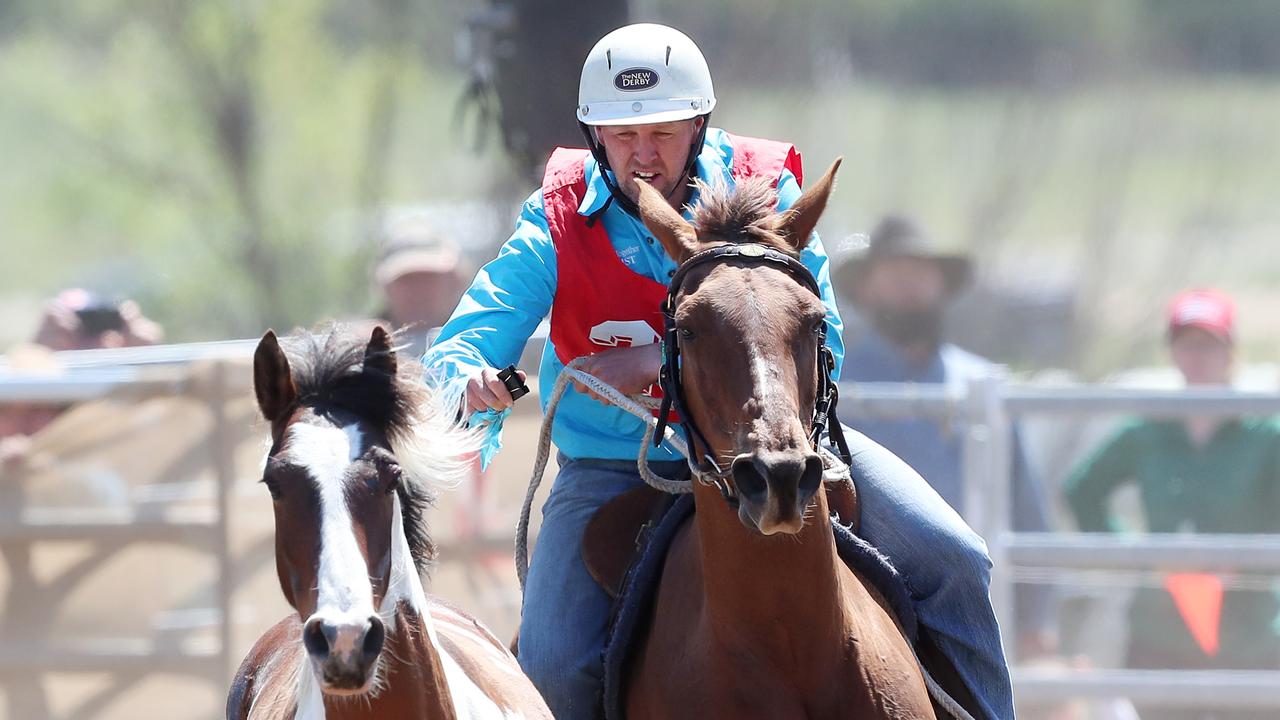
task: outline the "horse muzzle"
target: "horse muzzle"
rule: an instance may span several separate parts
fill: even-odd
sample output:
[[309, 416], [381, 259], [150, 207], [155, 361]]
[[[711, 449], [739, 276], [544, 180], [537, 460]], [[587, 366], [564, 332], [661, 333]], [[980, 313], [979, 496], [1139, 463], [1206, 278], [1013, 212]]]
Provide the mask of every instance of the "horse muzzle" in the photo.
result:
[[312, 616], [304, 626], [303, 639], [305, 647], [325, 693], [340, 695], [353, 695], [365, 693], [372, 684], [374, 673], [386, 636], [384, 623], [375, 615], [362, 620], [351, 618], [325, 618], [318, 615]]
[[731, 470], [739, 500], [739, 517], [746, 526], [765, 535], [798, 533], [803, 528], [805, 510], [821, 484], [823, 469], [821, 459], [815, 452], [783, 451], [779, 452], [761, 452], [739, 455], [732, 463]]

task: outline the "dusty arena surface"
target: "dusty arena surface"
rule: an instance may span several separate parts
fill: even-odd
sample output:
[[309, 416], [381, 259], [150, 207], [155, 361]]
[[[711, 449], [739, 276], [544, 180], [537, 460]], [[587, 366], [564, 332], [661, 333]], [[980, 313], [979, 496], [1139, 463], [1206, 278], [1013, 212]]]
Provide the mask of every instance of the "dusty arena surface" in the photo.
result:
[[[271, 503], [266, 489], [257, 482], [266, 432], [245, 385], [237, 388], [227, 410], [235, 467], [227, 529], [234, 575], [228, 668], [219, 667], [218, 555], [216, 543], [204, 541], [198, 529], [185, 538], [119, 543], [105, 539], [7, 544], [0, 574], [3, 597], [0, 663], [6, 681], [0, 719], [99, 718], [104, 720], [203, 719], [221, 718], [229, 675], [259, 634], [289, 612], [275, 577]], [[28, 466], [4, 469], [5, 488], [23, 487], [27, 508], [53, 508], [60, 516], [132, 513], [142, 534], [151, 518], [206, 518], [216, 514], [213, 421], [197, 380], [181, 395], [96, 401], [73, 409], [39, 436]], [[518, 622], [518, 594], [510, 543], [534, 456], [540, 413], [532, 396], [510, 418], [502, 452], [487, 474], [442, 496], [430, 520], [442, 553], [427, 589], [476, 614], [501, 637], [512, 637]], [[130, 654], [137, 658], [112, 664], [118, 672], [34, 672], [36, 668], [66, 667], [55, 652], [72, 647], [82, 651]], [[165, 672], [186, 662], [177, 657], [185, 652], [208, 657], [202, 670], [178, 673]], [[247, 365], [231, 375], [247, 378]], [[4, 519], [16, 517], [10, 506]]]

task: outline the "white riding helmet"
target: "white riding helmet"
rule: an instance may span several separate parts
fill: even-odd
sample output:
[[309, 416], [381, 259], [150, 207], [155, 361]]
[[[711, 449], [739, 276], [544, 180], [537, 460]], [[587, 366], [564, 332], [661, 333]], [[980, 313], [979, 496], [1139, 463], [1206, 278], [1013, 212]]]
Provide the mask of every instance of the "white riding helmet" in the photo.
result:
[[710, 113], [716, 103], [710, 72], [703, 54], [690, 38], [676, 29], [658, 24], [643, 23], [624, 26], [605, 35], [588, 54], [581, 73], [577, 117], [581, 123], [594, 126], [661, 123], [688, 119]]

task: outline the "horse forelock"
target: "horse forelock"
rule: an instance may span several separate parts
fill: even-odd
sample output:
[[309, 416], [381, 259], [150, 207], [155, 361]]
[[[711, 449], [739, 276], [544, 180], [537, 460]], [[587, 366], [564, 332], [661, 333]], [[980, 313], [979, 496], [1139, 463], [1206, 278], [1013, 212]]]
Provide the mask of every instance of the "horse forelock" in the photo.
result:
[[782, 231], [784, 216], [777, 211], [778, 196], [772, 181], [761, 176], [740, 180], [732, 187], [722, 181], [708, 183], [700, 179], [693, 180], [698, 193], [698, 201], [692, 208], [692, 217], [700, 242], [707, 246], [720, 242], [731, 243], [753, 242], [763, 244], [792, 256], [797, 254], [783, 236]]
[[424, 400], [425, 389], [401, 372], [392, 375], [379, 369], [364, 367], [366, 344], [343, 326], [333, 325], [314, 333], [298, 333], [284, 339], [282, 345], [289, 362], [292, 377], [297, 389], [297, 405], [319, 409], [336, 409], [349, 413], [388, 436], [404, 429], [412, 424], [416, 406]]

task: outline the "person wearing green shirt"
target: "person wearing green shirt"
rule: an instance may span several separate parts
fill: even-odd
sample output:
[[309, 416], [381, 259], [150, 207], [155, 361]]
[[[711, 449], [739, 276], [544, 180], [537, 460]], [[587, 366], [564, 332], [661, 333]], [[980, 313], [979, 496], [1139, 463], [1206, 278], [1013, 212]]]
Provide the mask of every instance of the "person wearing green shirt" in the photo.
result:
[[[1113, 492], [1128, 483], [1136, 483], [1149, 533], [1280, 533], [1280, 425], [1273, 419], [1229, 419], [1197, 416], [1173, 421], [1139, 420], [1127, 424], [1070, 473], [1064, 489], [1080, 530], [1088, 532], [1123, 532], [1129, 529], [1106, 509]], [[1217, 669], [1280, 669], [1280, 637], [1276, 634], [1280, 605], [1275, 594], [1267, 589], [1234, 589], [1221, 594], [1221, 614], [1208, 620], [1214, 627], [1187, 620], [1188, 608], [1180, 608], [1170, 578], [1179, 577], [1211, 587], [1240, 587], [1239, 579], [1187, 575], [1166, 577], [1162, 587], [1140, 587], [1129, 609], [1130, 631], [1126, 665], [1136, 668]], [[1235, 355], [1234, 302], [1221, 291], [1202, 289], [1183, 292], [1170, 305], [1168, 339], [1172, 358], [1189, 386], [1229, 386]], [[1140, 715], [1175, 720], [1244, 718], [1256, 715], [1194, 709], [1159, 708]]]

